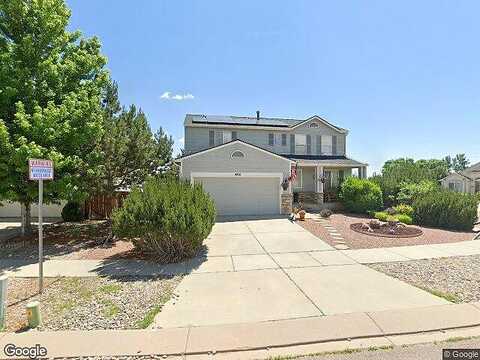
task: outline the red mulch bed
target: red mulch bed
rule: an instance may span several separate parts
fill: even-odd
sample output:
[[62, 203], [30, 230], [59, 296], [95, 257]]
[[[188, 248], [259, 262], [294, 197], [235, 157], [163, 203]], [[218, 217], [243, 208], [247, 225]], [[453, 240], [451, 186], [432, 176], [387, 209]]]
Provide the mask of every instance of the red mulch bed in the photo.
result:
[[[368, 222], [370, 218], [358, 215], [337, 213], [332, 215], [327, 221], [342, 235], [346, 244], [352, 249], [373, 248], [431, 244], [448, 243], [472, 240], [476, 234], [473, 232], [454, 231], [423, 227], [419, 227], [423, 232], [421, 236], [406, 238], [392, 238], [368, 235], [356, 232], [349, 228], [351, 224], [362, 222]], [[298, 221], [297, 223], [312, 233], [333, 246], [336, 244], [324, 226], [309, 218], [304, 221]]]
[[[104, 243], [110, 232], [108, 221], [87, 220], [80, 223], [74, 223], [62, 222], [46, 225], [44, 228], [44, 254], [46, 259], [91, 260], [116, 259], [147, 259], [147, 257], [135, 250], [131, 242], [120, 239]], [[36, 234], [26, 237], [17, 237], [9, 240], [8, 245], [4, 247], [0, 247], [0, 258], [21, 259], [25, 260], [30, 259], [36, 259], [38, 250], [38, 235]]]
[[419, 236], [423, 234], [422, 230], [418, 227], [401, 225], [393, 227], [389, 226], [382, 226], [377, 229], [372, 228], [371, 231], [365, 230], [362, 228], [365, 223], [354, 223], [350, 225], [350, 229], [356, 232], [370, 236], [390, 237], [395, 238], [403, 238], [414, 237]]

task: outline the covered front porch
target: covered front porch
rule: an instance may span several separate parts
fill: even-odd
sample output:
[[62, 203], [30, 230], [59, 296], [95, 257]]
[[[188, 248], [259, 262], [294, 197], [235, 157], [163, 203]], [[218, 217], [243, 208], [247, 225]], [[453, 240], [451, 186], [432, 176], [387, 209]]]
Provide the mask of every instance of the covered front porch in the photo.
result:
[[304, 208], [309, 209], [335, 208], [339, 206], [338, 199], [339, 188], [344, 179], [350, 176], [354, 176], [362, 178], [366, 178], [367, 174], [367, 164], [348, 159], [342, 159], [334, 162], [321, 160], [313, 161], [298, 161], [296, 164], [296, 176], [295, 180], [292, 184], [293, 199], [294, 205], [300, 205]]

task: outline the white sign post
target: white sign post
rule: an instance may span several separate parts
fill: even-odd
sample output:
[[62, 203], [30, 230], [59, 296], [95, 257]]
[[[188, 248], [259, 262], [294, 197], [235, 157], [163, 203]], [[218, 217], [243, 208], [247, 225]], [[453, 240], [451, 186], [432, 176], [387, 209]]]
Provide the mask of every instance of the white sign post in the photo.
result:
[[53, 180], [53, 163], [51, 160], [33, 159], [29, 159], [29, 179], [32, 180], [38, 181], [39, 187], [38, 219], [39, 235], [39, 293], [43, 293], [43, 218], [42, 214], [43, 200], [43, 180]]

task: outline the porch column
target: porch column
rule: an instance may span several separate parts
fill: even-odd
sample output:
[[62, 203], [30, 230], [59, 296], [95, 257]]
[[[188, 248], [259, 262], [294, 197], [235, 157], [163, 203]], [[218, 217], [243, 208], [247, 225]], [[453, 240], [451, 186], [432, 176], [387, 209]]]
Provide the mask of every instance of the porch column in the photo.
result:
[[324, 190], [324, 184], [320, 179], [323, 175], [323, 166], [317, 165], [316, 170], [316, 190], [318, 198], [318, 203], [320, 203], [320, 204], [324, 202], [324, 198], [323, 194]]

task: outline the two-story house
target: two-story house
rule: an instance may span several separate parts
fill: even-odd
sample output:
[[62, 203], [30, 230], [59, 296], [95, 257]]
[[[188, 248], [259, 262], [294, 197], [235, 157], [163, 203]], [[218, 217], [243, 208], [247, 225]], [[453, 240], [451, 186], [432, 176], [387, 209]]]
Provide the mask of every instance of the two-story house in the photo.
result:
[[348, 131], [332, 124], [316, 115], [304, 120], [299, 119], [265, 118], [257, 111], [257, 117], [217, 116], [187, 114], [185, 120], [185, 154], [179, 161], [181, 177], [195, 183], [200, 182], [215, 201], [219, 215], [290, 214], [293, 201], [321, 207], [323, 203], [335, 201], [338, 187], [343, 178], [352, 175], [352, 170], [358, 177], [365, 177], [367, 164], [350, 159], [346, 155]]

